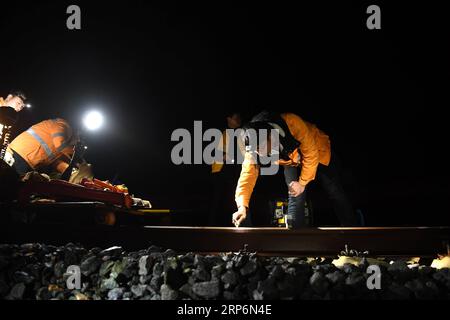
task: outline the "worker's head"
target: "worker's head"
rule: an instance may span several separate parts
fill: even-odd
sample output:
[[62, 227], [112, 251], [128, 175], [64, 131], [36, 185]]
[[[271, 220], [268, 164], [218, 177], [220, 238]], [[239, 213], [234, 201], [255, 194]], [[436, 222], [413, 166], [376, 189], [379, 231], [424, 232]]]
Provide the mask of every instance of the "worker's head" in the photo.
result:
[[248, 123], [245, 127], [245, 143], [247, 151], [254, 152], [260, 156], [265, 157], [271, 156], [272, 150], [276, 149], [280, 145], [273, 141], [273, 135], [277, 133], [271, 125], [268, 122], [258, 121]]
[[4, 101], [4, 105], [13, 108], [16, 112], [20, 112], [26, 105], [25, 103], [26, 99], [26, 97], [23, 93], [19, 92], [15, 92], [10, 94], [9, 94]]
[[260, 165], [261, 175], [275, 175], [278, 171], [278, 161], [280, 158], [280, 150], [281, 148], [279, 131], [277, 130], [268, 122], [259, 121], [257, 122], [251, 122], [244, 127], [245, 129], [244, 139], [247, 152], [251, 155], [250, 159], [251, 163]]
[[67, 120], [60, 118], [56, 118], [55, 121], [58, 121], [59, 125], [63, 128], [65, 140], [67, 145], [70, 146], [75, 146], [80, 140], [79, 130], [75, 127], [72, 126]]
[[232, 129], [236, 129], [241, 127], [242, 121], [240, 113], [238, 112], [233, 111], [233, 112], [228, 113], [226, 118], [227, 120], [227, 124], [228, 128]]
[[[247, 132], [245, 141], [247, 149], [256, 153], [261, 156], [270, 156], [276, 153], [283, 159], [289, 159], [289, 154], [299, 147], [299, 142], [293, 138], [287, 125], [279, 114], [264, 111], [252, 118], [251, 122], [244, 126]], [[257, 138], [251, 136], [256, 133]]]

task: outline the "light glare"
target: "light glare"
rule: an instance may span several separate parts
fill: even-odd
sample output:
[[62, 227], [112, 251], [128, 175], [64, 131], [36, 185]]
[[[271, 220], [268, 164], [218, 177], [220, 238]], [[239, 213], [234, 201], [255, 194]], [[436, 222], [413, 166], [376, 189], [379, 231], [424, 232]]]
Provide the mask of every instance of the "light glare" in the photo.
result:
[[88, 112], [83, 121], [85, 127], [89, 130], [98, 130], [103, 124], [103, 117], [101, 113], [97, 111]]

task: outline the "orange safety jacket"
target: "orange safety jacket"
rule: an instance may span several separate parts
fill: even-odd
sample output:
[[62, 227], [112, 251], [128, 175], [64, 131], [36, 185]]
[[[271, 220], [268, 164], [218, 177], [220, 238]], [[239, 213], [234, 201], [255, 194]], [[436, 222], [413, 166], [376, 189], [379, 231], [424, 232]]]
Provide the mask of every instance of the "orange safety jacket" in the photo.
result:
[[34, 171], [44, 167], [52, 167], [58, 172], [62, 173], [68, 168], [71, 158], [74, 152], [74, 148], [76, 140], [71, 127], [64, 119], [52, 119], [43, 121], [33, 126], [15, 138], [10, 144], [7, 151], [16, 153], [22, 157]]
[[[314, 125], [305, 121], [298, 116], [292, 113], [285, 113], [280, 115], [286, 123], [293, 137], [300, 142], [300, 146], [289, 155], [289, 160], [280, 159], [277, 164], [284, 166], [297, 166], [301, 167], [301, 171], [299, 181], [301, 185], [305, 186], [311, 181], [315, 179], [316, 174], [319, 163], [328, 166], [331, 158], [331, 147], [329, 137]], [[245, 155], [240, 176], [235, 193], [235, 200], [238, 207], [243, 206], [248, 208], [251, 196], [259, 174], [259, 166], [254, 163], [253, 156], [249, 151]]]

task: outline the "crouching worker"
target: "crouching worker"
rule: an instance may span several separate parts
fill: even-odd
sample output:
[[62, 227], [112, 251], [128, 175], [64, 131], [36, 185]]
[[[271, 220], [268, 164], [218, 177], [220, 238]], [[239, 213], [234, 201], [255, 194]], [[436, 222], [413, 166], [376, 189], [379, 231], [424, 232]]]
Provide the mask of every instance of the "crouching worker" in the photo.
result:
[[72, 159], [78, 139], [78, 135], [73, 130], [66, 120], [60, 119], [53, 119], [43, 121], [33, 126], [15, 138], [10, 144], [6, 152], [5, 161], [16, 170], [19, 175], [23, 175], [31, 171], [35, 171], [52, 175], [61, 175], [68, 169]]
[[[259, 174], [260, 166], [257, 158], [270, 156], [271, 150], [277, 150], [279, 154], [278, 164], [284, 167], [285, 180], [289, 190], [288, 205], [288, 215], [291, 219], [291, 228], [298, 228], [304, 226], [305, 205], [305, 190], [308, 184], [317, 178], [328, 197], [332, 201], [334, 210], [342, 226], [354, 226], [358, 224], [356, 216], [348, 199], [340, 183], [336, 157], [332, 151], [329, 137], [315, 126], [303, 120], [298, 116], [292, 113], [274, 114], [267, 112], [262, 112], [253, 118], [246, 127], [246, 152], [235, 194], [235, 199], [238, 209], [232, 216], [233, 223], [237, 228], [246, 218], [251, 196]], [[266, 141], [261, 141], [253, 147], [249, 144], [249, 129], [254, 129], [258, 133], [262, 128], [268, 132]], [[272, 145], [270, 130], [278, 129], [279, 137], [278, 145]]]

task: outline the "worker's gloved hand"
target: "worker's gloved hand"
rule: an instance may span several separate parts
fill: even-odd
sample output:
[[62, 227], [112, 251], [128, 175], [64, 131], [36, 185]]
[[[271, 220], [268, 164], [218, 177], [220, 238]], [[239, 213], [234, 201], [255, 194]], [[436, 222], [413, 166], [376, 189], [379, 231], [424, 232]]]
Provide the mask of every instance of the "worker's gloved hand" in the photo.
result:
[[247, 215], [247, 208], [244, 206], [242, 206], [237, 209], [239, 210], [235, 212], [232, 217], [232, 223], [237, 227], [239, 227], [242, 222], [246, 219]]
[[301, 195], [305, 190], [305, 186], [301, 185], [298, 181], [292, 181], [289, 185], [289, 195], [293, 197], [297, 197]]

